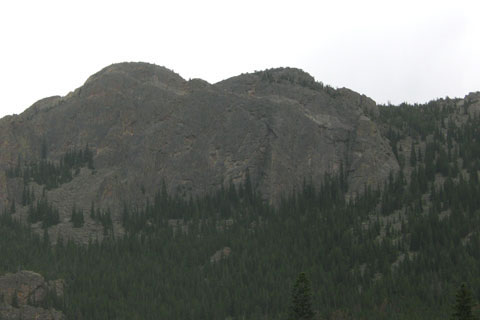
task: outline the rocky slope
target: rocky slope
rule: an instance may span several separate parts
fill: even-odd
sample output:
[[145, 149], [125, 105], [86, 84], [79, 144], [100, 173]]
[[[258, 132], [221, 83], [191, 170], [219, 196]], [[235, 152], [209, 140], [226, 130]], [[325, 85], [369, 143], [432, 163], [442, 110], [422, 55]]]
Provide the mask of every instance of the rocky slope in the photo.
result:
[[[282, 68], [241, 75], [213, 85], [198, 79], [187, 81], [168, 69], [145, 63], [123, 63], [109, 66], [89, 78], [83, 86], [64, 97], [50, 97], [36, 103], [20, 115], [0, 119], [0, 207], [11, 208], [13, 200], [17, 205], [16, 215], [26, 218], [26, 208], [19, 205], [22, 201], [23, 179], [7, 177], [7, 170], [18, 164], [39, 160], [43, 151], [49, 161], [58, 161], [70, 150], [84, 148], [87, 144], [92, 151], [95, 169], [81, 168], [73, 180], [44, 192], [60, 213], [60, 224], [51, 228], [52, 232], [86, 241], [91, 235], [101, 233], [101, 226], [86, 215], [84, 227], [77, 229], [71, 227], [70, 214], [73, 206], [88, 210], [92, 202], [98, 207], [111, 208], [115, 227], [119, 230], [118, 217], [123, 203], [143, 203], [146, 196], [152, 196], [164, 182], [170, 191], [182, 194], [202, 194], [232, 182], [236, 184], [243, 182], [248, 173], [256, 189], [261, 191], [269, 201], [276, 202], [281, 195], [301, 185], [303, 180], [320, 181], [324, 174], [344, 172], [348, 177], [350, 193], [362, 190], [365, 184], [373, 185], [383, 181], [391, 171], [398, 171], [398, 163], [387, 141], [370, 118], [379, 112], [374, 101], [347, 89], [334, 89], [316, 82], [310, 75], [298, 69]], [[37, 198], [43, 193], [43, 186], [27, 181]]]
[[63, 281], [59, 280], [47, 282], [41, 275], [30, 271], [19, 271], [18, 273], [5, 275], [0, 277], [0, 319], [17, 320], [37, 319], [42, 320], [58, 320], [65, 319], [63, 313], [52, 308], [48, 309], [40, 307], [46, 302], [48, 294], [54, 293], [59, 297], [63, 297]]

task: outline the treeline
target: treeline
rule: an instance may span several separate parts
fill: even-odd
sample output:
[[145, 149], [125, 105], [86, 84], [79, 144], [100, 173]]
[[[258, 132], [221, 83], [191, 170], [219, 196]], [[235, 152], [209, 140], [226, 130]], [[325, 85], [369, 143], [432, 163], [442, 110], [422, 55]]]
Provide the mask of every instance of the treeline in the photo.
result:
[[42, 198], [36, 201], [36, 203], [31, 203], [28, 208], [28, 222], [35, 223], [41, 221], [43, 228], [47, 228], [51, 226], [59, 223], [59, 213], [58, 209], [51, 204], [46, 197], [42, 197]]
[[[99, 208], [95, 209], [95, 207], [94, 202], [91, 203], [90, 214], [90, 218], [97, 222], [101, 223], [103, 228], [104, 235], [109, 235], [114, 236], [113, 231], [114, 233], [113, 227], [112, 216], [110, 208], [103, 210]], [[72, 215], [72, 221], [73, 219], [73, 213]]]
[[[469, 242], [462, 243], [464, 235], [475, 231], [478, 225], [476, 219], [467, 224], [457, 216], [440, 219], [436, 215], [410, 214], [400, 223], [400, 230], [391, 222], [384, 221], [377, 207], [386, 207], [384, 193], [370, 189], [349, 204], [341, 197], [343, 181], [337, 176], [331, 176], [318, 186], [308, 183], [297, 193], [284, 198], [277, 209], [263, 203], [260, 196], [245, 186], [229, 186], [210, 196], [193, 199], [182, 199], [161, 190], [153, 201], [134, 213], [125, 208], [125, 225], [131, 227], [124, 237], [83, 246], [61, 240], [53, 247], [27, 231], [13, 232], [12, 221], [1, 222], [5, 236], [0, 250], [10, 259], [2, 260], [1, 271], [13, 270], [19, 265], [41, 272], [52, 278], [68, 278], [68, 288], [61, 308], [71, 317], [79, 319], [147, 319], [164, 318], [187, 319], [223, 319], [227, 317], [253, 319], [278, 319], [286, 315], [291, 286], [298, 270], [305, 270], [312, 278], [314, 309], [325, 319], [334, 313], [357, 319], [447, 319], [450, 311], [452, 294], [460, 281], [466, 281], [479, 288], [479, 235], [471, 235]], [[211, 263], [209, 257], [224, 246], [230, 246], [232, 254], [218, 263]], [[185, 227], [174, 232], [169, 222], [173, 217], [182, 220]], [[393, 196], [397, 189], [387, 184], [386, 192]], [[222, 210], [228, 210], [230, 215], [224, 215]]]
[[454, 100], [449, 100], [445, 101], [432, 101], [424, 105], [402, 103], [400, 106], [379, 106], [379, 120], [389, 127], [387, 137], [393, 142], [406, 137], [411, 137], [417, 140], [425, 140], [427, 136], [433, 134], [436, 128], [444, 125], [444, 120], [454, 113], [457, 108]]
[[43, 157], [41, 159], [27, 163], [22, 163], [21, 159], [19, 158], [15, 167], [6, 170], [6, 174], [8, 178], [23, 178], [24, 184], [26, 185], [33, 181], [40, 185], [44, 186], [48, 189], [54, 189], [65, 183], [72, 181], [73, 177], [79, 173], [81, 167], [87, 167], [92, 170], [94, 170], [93, 153], [87, 145], [84, 149], [80, 150], [75, 149], [67, 152], [62, 156], [58, 162], [50, 161]]

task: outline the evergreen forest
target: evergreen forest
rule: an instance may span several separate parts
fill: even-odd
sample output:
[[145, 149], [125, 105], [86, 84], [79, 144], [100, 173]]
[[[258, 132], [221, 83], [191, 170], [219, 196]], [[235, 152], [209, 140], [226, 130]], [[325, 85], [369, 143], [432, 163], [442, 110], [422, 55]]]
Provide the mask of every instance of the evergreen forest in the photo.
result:
[[[119, 214], [126, 234], [120, 237], [112, 231], [110, 210], [92, 208], [90, 214], [105, 226], [104, 241], [92, 239], [87, 246], [60, 238], [53, 244], [46, 233], [40, 235], [32, 231], [27, 223], [18, 221], [10, 215], [15, 209], [5, 210], [0, 219], [0, 274], [26, 269], [41, 273], [48, 279], [64, 278], [67, 284], [64, 298], [50, 298], [47, 305], [63, 311], [71, 319], [288, 319], [293, 288], [298, 274], [308, 274], [311, 305], [317, 319], [430, 320], [451, 318], [455, 294], [461, 283], [469, 284], [475, 313], [480, 291], [480, 116], [467, 113], [468, 101], [460, 108], [454, 100], [448, 99], [421, 105], [379, 106], [380, 112], [374, 118], [389, 141], [401, 167], [380, 186], [368, 186], [356, 194], [348, 194], [348, 174], [343, 166], [336, 174], [326, 174], [322, 181], [313, 181], [306, 176], [303, 185], [274, 204], [266, 203], [249, 177], [240, 185], [229, 184], [214, 193], [199, 197], [185, 197], [168, 193], [165, 184], [141, 208], [127, 203]], [[86, 148], [82, 153], [72, 152], [57, 165], [46, 160], [11, 169], [8, 174], [54, 188], [70, 178], [77, 167], [84, 166], [93, 167], [91, 152]], [[31, 206], [30, 222], [43, 221], [45, 229], [55, 224], [56, 210], [43, 195], [32, 195], [26, 183], [24, 205]], [[72, 223], [79, 227], [83, 226], [83, 211], [72, 207]]]

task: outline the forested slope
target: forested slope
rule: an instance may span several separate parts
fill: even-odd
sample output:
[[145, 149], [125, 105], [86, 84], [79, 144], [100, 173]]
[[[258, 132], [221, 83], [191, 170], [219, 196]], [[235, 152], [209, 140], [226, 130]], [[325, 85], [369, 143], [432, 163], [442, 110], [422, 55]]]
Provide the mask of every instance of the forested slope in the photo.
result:
[[[51, 306], [63, 311], [69, 319], [283, 319], [287, 315], [292, 285], [298, 273], [304, 271], [311, 280], [314, 306], [320, 319], [449, 319], [456, 289], [461, 282], [469, 283], [476, 298], [480, 296], [480, 115], [476, 113], [479, 103], [476, 94], [461, 100], [438, 100], [425, 105], [379, 106], [379, 113], [371, 117], [389, 140], [400, 166], [378, 188], [367, 185], [356, 194], [349, 194], [348, 173], [342, 164], [336, 174], [326, 174], [321, 181], [305, 178], [302, 186], [280, 198], [277, 204], [269, 204], [251, 182], [250, 176], [241, 184], [227, 183], [216, 191], [200, 197], [171, 193], [166, 183], [142, 204], [125, 202], [123, 208], [114, 214], [121, 217], [122, 235], [111, 227], [110, 213], [94, 208], [72, 211], [72, 220], [81, 225], [80, 216], [102, 222], [104, 241], [91, 238], [87, 246], [62, 237], [51, 242], [46, 231], [42, 236], [14, 218], [15, 207], [6, 208], [0, 220], [0, 274], [22, 268], [41, 273], [48, 279], [66, 279], [64, 299], [51, 301]], [[29, 202], [30, 213], [49, 212], [48, 199], [37, 193]], [[78, 155], [80, 172], [89, 166], [88, 157]]]
[[[278, 69], [239, 76], [212, 86], [197, 80], [187, 82], [166, 69], [144, 65], [127, 64], [106, 68], [73, 94], [37, 104], [20, 116], [1, 120], [3, 170], [0, 182], [3, 210], [0, 219], [0, 274], [25, 269], [40, 273], [48, 280], [65, 279], [64, 296], [45, 300], [43, 307], [61, 310], [68, 319], [284, 319], [287, 315], [292, 285], [299, 272], [306, 272], [311, 281], [314, 307], [320, 319], [449, 319], [455, 291], [462, 281], [470, 285], [477, 300], [480, 296], [480, 94], [471, 94], [463, 99], [442, 99], [423, 105], [375, 106], [371, 100], [344, 89], [333, 90], [296, 69]], [[217, 121], [218, 133], [206, 126], [210, 118], [198, 122], [194, 114], [210, 108], [213, 100], [217, 112], [236, 125], [234, 130]], [[40, 125], [66, 115], [73, 128], [68, 136], [55, 135], [65, 129], [62, 124], [45, 133]], [[161, 156], [144, 157], [160, 140], [147, 134], [154, 132], [163, 140]], [[185, 123], [198, 129], [197, 142], [182, 127]], [[101, 126], [95, 127], [92, 110], [101, 110]], [[131, 123], [137, 107], [144, 111]], [[205, 162], [193, 162], [195, 153]], [[198, 102], [196, 112], [187, 113]], [[178, 143], [169, 138], [182, 136]], [[122, 98], [127, 91], [130, 103]], [[238, 148], [235, 154], [223, 151]], [[200, 176], [201, 183], [189, 180]], [[116, 129], [104, 130], [106, 124]]]

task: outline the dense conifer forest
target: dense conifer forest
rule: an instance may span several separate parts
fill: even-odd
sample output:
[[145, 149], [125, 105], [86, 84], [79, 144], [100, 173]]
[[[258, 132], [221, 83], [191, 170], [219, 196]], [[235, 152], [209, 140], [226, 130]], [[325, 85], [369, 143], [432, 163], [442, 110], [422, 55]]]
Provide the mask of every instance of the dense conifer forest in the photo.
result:
[[[103, 224], [106, 236], [102, 243], [94, 239], [86, 246], [62, 239], [51, 245], [47, 233], [42, 237], [11, 217], [12, 208], [4, 212], [0, 219], [0, 274], [22, 268], [36, 271], [51, 279], [64, 278], [68, 286], [63, 299], [50, 299], [48, 304], [65, 312], [69, 319], [284, 319], [288, 317], [292, 289], [298, 274], [304, 271], [310, 280], [312, 307], [319, 319], [450, 319], [457, 289], [462, 282], [470, 285], [475, 302], [480, 296], [480, 116], [469, 114], [449, 99], [424, 105], [380, 106], [380, 113], [375, 120], [380, 123], [401, 166], [382, 186], [366, 186], [362, 193], [348, 195], [348, 175], [342, 167], [337, 174], [326, 175], [322, 181], [312, 181], [306, 176], [302, 187], [285, 196], [277, 205], [266, 204], [248, 177], [243, 185], [226, 185], [215, 193], [203, 197], [187, 198], [168, 193], [165, 185], [142, 208], [126, 203], [121, 215], [126, 234], [121, 237], [112, 232], [110, 211], [92, 207], [90, 214]], [[49, 164], [46, 160], [39, 160], [46, 166], [28, 165], [28, 177], [53, 188], [76, 168], [66, 157], [60, 165]], [[47, 229], [56, 212], [40, 194], [33, 200], [27, 185], [25, 191], [26, 205], [31, 205], [31, 221], [43, 221]], [[84, 213], [79, 208], [72, 208], [72, 222], [81, 228]], [[94, 165], [84, 151], [79, 165]], [[229, 253], [211, 260], [215, 253], [226, 246]], [[9, 171], [10, 175], [21, 176], [20, 167]]]

